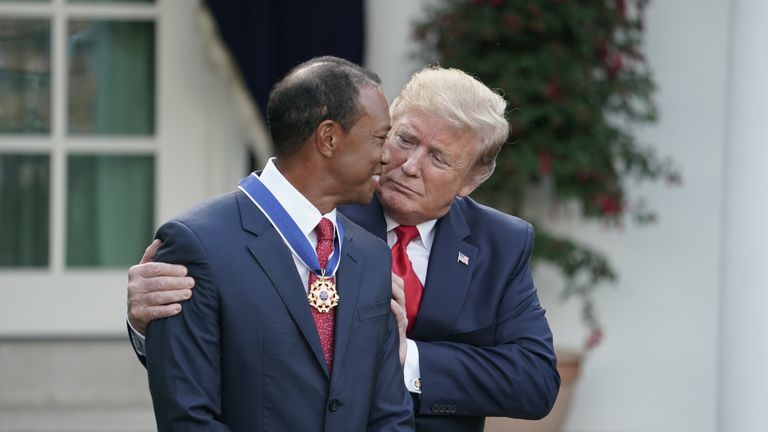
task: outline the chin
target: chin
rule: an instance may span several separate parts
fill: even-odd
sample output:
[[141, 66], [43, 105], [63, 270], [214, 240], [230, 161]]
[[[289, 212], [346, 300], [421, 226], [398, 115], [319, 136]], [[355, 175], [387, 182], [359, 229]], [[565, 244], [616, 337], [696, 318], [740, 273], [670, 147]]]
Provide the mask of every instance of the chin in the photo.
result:
[[382, 191], [379, 195], [379, 199], [383, 208], [391, 215], [398, 214], [404, 215], [413, 213], [416, 209], [414, 205], [412, 205], [411, 200], [405, 197], [400, 194], [387, 191]]

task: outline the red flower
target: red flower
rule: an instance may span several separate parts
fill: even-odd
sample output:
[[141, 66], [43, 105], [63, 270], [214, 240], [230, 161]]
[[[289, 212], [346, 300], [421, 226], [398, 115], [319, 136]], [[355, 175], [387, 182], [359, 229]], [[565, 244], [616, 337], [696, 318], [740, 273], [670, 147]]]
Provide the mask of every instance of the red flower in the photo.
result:
[[603, 337], [603, 333], [601, 329], [595, 327], [590, 334], [585, 344], [585, 349], [588, 351], [593, 349], [598, 346], [601, 342]]
[[619, 13], [622, 18], [626, 18], [626, 11], [627, 9], [626, 0], [616, 0], [616, 3], [617, 9]]
[[607, 194], [600, 194], [595, 197], [594, 201], [597, 206], [602, 214], [608, 216], [614, 216], [619, 214], [622, 210], [621, 203], [614, 197]]
[[492, 5], [497, 7], [503, 4], [503, 0], [490, 0], [490, 2]]
[[589, 171], [585, 170], [581, 169], [583, 170], [578, 170], [574, 175], [575, 179], [578, 183], [582, 184], [586, 183], [591, 179], [592, 175]]
[[610, 76], [614, 76], [623, 69], [623, 59], [620, 53], [606, 53], [603, 58], [604, 67]]
[[546, 98], [550, 101], [555, 101], [559, 99], [561, 95], [561, 87], [558, 81], [554, 80], [546, 84], [544, 90], [544, 94]]
[[551, 153], [547, 152], [541, 152], [538, 156], [539, 171], [543, 176], [547, 176], [552, 173], [553, 159]]
[[517, 14], [511, 13], [506, 15], [503, 19], [504, 24], [511, 30], [518, 30], [522, 27], [522, 23], [520, 18]]

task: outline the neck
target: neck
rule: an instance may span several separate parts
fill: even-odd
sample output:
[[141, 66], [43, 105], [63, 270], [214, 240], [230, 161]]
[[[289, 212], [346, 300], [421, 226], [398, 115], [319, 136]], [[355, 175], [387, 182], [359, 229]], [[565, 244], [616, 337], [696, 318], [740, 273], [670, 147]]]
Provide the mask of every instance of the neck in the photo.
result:
[[[306, 174], [311, 171], [307, 167], [311, 165], [298, 161], [293, 158], [287, 159], [276, 158], [275, 161], [275, 166], [286, 179], [292, 185], [322, 214], [327, 214], [339, 205], [335, 197], [330, 194], [326, 191], [325, 181], [321, 178], [315, 178]], [[324, 172], [320, 168], [317, 172]]]

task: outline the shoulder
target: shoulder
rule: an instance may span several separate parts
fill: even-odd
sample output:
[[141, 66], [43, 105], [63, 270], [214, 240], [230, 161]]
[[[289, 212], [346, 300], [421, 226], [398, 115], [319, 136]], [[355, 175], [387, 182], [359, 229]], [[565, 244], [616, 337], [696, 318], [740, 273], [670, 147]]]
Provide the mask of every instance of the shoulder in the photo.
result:
[[490, 235], [494, 236], [501, 235], [505, 236], [526, 237], [533, 236], [534, 230], [532, 225], [524, 219], [502, 212], [496, 209], [479, 203], [468, 197], [456, 199], [453, 205], [461, 212], [472, 232], [472, 235]]
[[238, 233], [242, 232], [237, 194], [240, 191], [233, 191], [225, 194], [210, 198], [179, 214], [170, 220], [161, 225], [155, 236], [165, 243], [176, 242], [190, 248], [204, 248], [224, 242], [230, 242]]
[[518, 217], [504, 213], [491, 207], [478, 203], [470, 198], [457, 198], [453, 204], [460, 211], [469, 230], [469, 234], [465, 241], [477, 247], [483, 260], [498, 264], [507, 263], [516, 274], [525, 267], [532, 256], [534, 244], [534, 229], [530, 223]]
[[232, 191], [205, 200], [172, 218], [168, 223], [179, 223], [186, 226], [194, 231], [200, 230], [211, 229], [215, 227], [227, 226], [232, 218], [239, 218], [239, 212], [238, 195], [244, 195], [240, 191]]

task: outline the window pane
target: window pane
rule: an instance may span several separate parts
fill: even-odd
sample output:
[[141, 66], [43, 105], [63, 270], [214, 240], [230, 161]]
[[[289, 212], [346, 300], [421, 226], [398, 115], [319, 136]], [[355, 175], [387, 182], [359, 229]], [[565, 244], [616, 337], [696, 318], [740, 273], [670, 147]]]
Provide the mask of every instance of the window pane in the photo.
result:
[[154, 158], [150, 156], [70, 156], [68, 168], [67, 235], [67, 265], [71, 267], [93, 267], [126, 266], [137, 262], [153, 233], [154, 195]]
[[46, 267], [48, 263], [49, 237], [49, 197], [50, 193], [49, 170], [49, 157], [45, 155], [7, 155], [0, 155], [0, 267]]
[[0, 133], [42, 134], [50, 132], [50, 22], [46, 20], [30, 19], [17, 19], [1, 18], [0, 26]]
[[155, 129], [155, 26], [153, 22], [124, 21], [71, 21], [68, 30], [69, 61], [68, 114], [68, 130], [70, 134], [151, 135]]

